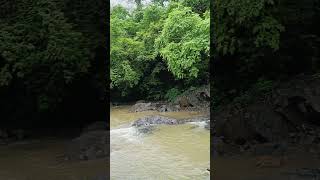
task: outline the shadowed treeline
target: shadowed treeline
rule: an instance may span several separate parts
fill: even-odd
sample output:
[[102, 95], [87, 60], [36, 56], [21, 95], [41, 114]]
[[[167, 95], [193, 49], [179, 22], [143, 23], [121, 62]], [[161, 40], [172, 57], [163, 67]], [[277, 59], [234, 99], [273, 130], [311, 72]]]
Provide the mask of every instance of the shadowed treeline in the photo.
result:
[[0, 6], [0, 56], [0, 103], [1, 125], [8, 127], [32, 128], [39, 127], [77, 127], [89, 122], [107, 118], [106, 102], [108, 101], [107, 95], [108, 57], [107, 21], [106, 21], [108, 5], [107, 1], [48, 1], [44, 0], [38, 1], [30, 0], [24, 1], [16, 0], [14, 1], [3, 1]]

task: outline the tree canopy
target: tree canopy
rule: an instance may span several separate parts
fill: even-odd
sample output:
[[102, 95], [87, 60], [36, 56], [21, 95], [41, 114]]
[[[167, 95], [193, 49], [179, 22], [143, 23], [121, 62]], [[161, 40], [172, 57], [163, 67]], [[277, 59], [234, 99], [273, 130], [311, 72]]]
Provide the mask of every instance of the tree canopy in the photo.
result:
[[200, 1], [194, 4], [188, 1], [184, 0], [182, 1], [171, 1], [164, 3], [166, 1], [154, 1], [144, 6], [139, 1], [137, 8], [130, 12], [123, 7], [117, 6], [112, 9], [110, 25], [111, 31], [111, 65], [110, 74], [111, 82], [110, 86], [113, 91], [121, 91], [122, 96], [127, 96], [131, 93], [137, 93], [136, 89], [140, 90], [140, 95], [145, 94], [151, 99], [164, 97], [165, 92], [179, 84], [181, 87], [185, 86], [189, 83], [202, 84], [201, 79], [207, 79], [209, 76], [209, 62], [210, 20], [209, 5], [206, 6]]
[[248, 0], [244, 1], [234, 0], [215, 0], [212, 6], [212, 24], [214, 24], [212, 29], [213, 55], [214, 60], [212, 61], [213, 71], [212, 78], [215, 87], [220, 93], [216, 99], [223, 97], [229, 99], [244, 94], [250, 87], [256, 87], [256, 84], [267, 84], [261, 82], [273, 82], [286, 79], [298, 74], [313, 74], [319, 71], [319, 25], [320, 6], [319, 2], [315, 0], [301, 1], [293, 0], [295, 1], [259, 0]]
[[[100, 76], [106, 77], [106, 69], [103, 75], [98, 71], [92, 72], [96, 62], [97, 53], [97, 49], [101, 48], [106, 49], [106, 43], [105, 28], [101, 28], [106, 24], [105, 19], [106, 15], [100, 7], [106, 4], [99, 1], [92, 1], [80, 2], [72, 0], [62, 1], [32, 0], [1, 1], [0, 8], [0, 89], [1, 106], [0, 111], [4, 118], [12, 121], [25, 118], [34, 119], [39, 115], [57, 111], [66, 100], [66, 98], [76, 93], [70, 92], [77, 82], [81, 80], [84, 86], [90, 81], [92, 87], [105, 83], [102, 79], [98, 83], [94, 78], [101, 79]], [[84, 77], [93, 79], [87, 81]], [[79, 93], [83, 89], [78, 89]]]

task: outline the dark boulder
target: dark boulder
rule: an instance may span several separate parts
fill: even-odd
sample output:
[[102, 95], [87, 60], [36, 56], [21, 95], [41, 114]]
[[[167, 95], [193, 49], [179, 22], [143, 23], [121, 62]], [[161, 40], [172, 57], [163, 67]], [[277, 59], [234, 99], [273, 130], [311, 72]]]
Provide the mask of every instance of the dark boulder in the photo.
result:
[[202, 116], [186, 119], [181, 119], [179, 120], [167, 117], [156, 115], [150, 115], [152, 116], [147, 116], [139, 119], [132, 123], [132, 126], [136, 127], [139, 132], [142, 133], [151, 133], [156, 129], [156, 125], [164, 124], [165, 125], [175, 125], [182, 124], [190, 122], [204, 122], [206, 123], [205, 128], [210, 129], [210, 118], [207, 116]]
[[178, 120], [162, 116], [154, 115], [152, 116], [147, 116], [139, 119], [135, 121], [132, 125], [132, 126], [136, 127], [139, 133], [148, 134], [152, 133], [156, 128], [155, 124], [156, 125], [165, 124], [170, 125], [174, 125], [179, 123]]
[[137, 127], [146, 126], [155, 125], [164, 124], [171, 125], [175, 125], [179, 123], [177, 119], [170, 118], [162, 116], [154, 115], [150, 116], [147, 116], [139, 119], [135, 121], [132, 125], [133, 126]]
[[179, 105], [175, 105], [170, 103], [166, 104], [164, 104], [159, 106], [157, 109], [157, 111], [162, 112], [172, 112], [179, 111], [181, 109]]
[[109, 134], [108, 131], [103, 131], [99, 130], [101, 131], [92, 131], [82, 134], [81, 136], [74, 139], [67, 145], [66, 156], [67, 160], [90, 160], [102, 158], [106, 158], [108, 155], [108, 148], [107, 144]]
[[[304, 133], [314, 131], [320, 127], [320, 79], [315, 77], [305, 76], [301, 76], [289, 81], [280, 83], [275, 86], [270, 93], [255, 97], [255, 101], [248, 103], [236, 102], [226, 105], [213, 113], [212, 116], [215, 123], [215, 131], [218, 136], [222, 136], [235, 142], [240, 139], [244, 139], [250, 141], [254, 140], [260, 142], [260, 143], [286, 141], [290, 139], [290, 133], [302, 132]], [[308, 124], [312, 124], [311, 129], [313, 130], [307, 130], [306, 127]]]
[[178, 111], [180, 108], [180, 107], [171, 103], [165, 102], [137, 102], [136, 104], [131, 107], [130, 112], [134, 112], [151, 111], [168, 112]]
[[154, 103], [148, 102], [150, 103], [137, 103], [131, 107], [130, 111], [132, 112], [136, 112], [149, 111], [156, 110], [156, 105]]
[[208, 85], [193, 89], [191, 89], [185, 92], [176, 98], [175, 102], [173, 103], [178, 104], [179, 104], [181, 109], [194, 110], [201, 110], [209, 108], [210, 104], [210, 86]]

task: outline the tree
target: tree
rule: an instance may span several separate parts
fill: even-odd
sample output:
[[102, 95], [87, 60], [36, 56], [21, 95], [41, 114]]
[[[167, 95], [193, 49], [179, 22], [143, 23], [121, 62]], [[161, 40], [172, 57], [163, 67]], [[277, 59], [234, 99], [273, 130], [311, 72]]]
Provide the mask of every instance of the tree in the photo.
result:
[[111, 82], [110, 86], [113, 91], [120, 91], [123, 97], [128, 97], [130, 93], [136, 96], [143, 95], [152, 99], [160, 99], [164, 97], [166, 91], [176, 86], [183, 86], [191, 82], [195, 85], [197, 80], [208, 78], [209, 48], [209, 12], [198, 13], [193, 11], [193, 8], [187, 6], [180, 2], [170, 1], [168, 5], [164, 6], [164, 1], [153, 1], [149, 4], [143, 5], [129, 12], [123, 7], [117, 6], [112, 9], [111, 16]]
[[165, 21], [163, 29], [161, 35], [157, 38], [156, 43], [158, 50], [167, 62], [169, 70], [177, 77], [181, 79], [186, 78], [190, 78], [192, 77], [197, 78], [199, 73], [199, 69], [203, 69], [203, 67], [208, 67], [209, 55], [209, 13], [208, 11], [203, 19], [196, 13], [192, 12], [191, 8], [182, 6], [181, 5], [176, 8], [171, 10], [168, 17]]
[[38, 94], [39, 109], [47, 109], [50, 107], [47, 104], [53, 105], [59, 102], [63, 90], [66, 85], [72, 82], [73, 79], [80, 74], [86, 72], [89, 65], [88, 60], [89, 56], [88, 51], [84, 45], [86, 39], [78, 32], [74, 31], [72, 25], [67, 22], [63, 14], [54, 2], [42, 1], [20, 1], [16, 4], [19, 14], [14, 17], [15, 21], [10, 21], [2, 20], [0, 26], [0, 50], [5, 61], [0, 68], [0, 86], [9, 86], [13, 80], [22, 80], [28, 92], [34, 94]]

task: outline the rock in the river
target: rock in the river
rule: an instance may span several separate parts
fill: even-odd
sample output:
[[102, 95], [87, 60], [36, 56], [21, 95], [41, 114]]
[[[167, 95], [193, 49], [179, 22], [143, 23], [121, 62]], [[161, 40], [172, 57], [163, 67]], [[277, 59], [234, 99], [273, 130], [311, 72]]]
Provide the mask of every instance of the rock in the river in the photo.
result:
[[132, 123], [132, 126], [137, 127], [138, 131], [142, 133], [151, 133], [156, 128], [155, 125], [165, 124], [168, 125], [173, 125], [182, 124], [190, 122], [204, 122], [207, 124], [203, 127], [210, 129], [210, 127], [208, 127], [210, 123], [210, 118], [205, 116], [201, 116], [187, 119], [183, 119], [179, 120], [167, 117], [156, 115], [150, 115], [152, 116], [147, 116], [139, 119]]
[[156, 129], [155, 125], [146, 125], [148, 126], [143, 126], [137, 127], [138, 132], [144, 134], [149, 134], [153, 133]]
[[132, 125], [133, 126], [139, 127], [144, 126], [157, 125], [161, 124], [174, 125], [179, 123], [177, 119], [170, 118], [162, 116], [154, 115], [150, 116], [147, 116], [139, 119], [135, 121]]
[[174, 125], [179, 123], [178, 120], [162, 116], [154, 115], [152, 116], [147, 116], [139, 119], [135, 121], [132, 125], [133, 126], [137, 128], [138, 132], [146, 134], [152, 133], [156, 128], [155, 125], [163, 124]]
[[101, 158], [106, 158], [108, 155], [107, 143], [108, 137], [109, 136], [108, 131], [103, 131], [99, 130], [101, 131], [91, 131], [83, 134], [79, 137], [74, 139], [67, 145], [67, 149], [66, 156], [69, 160], [91, 160]]
[[170, 112], [179, 111], [181, 109], [179, 105], [175, 105], [170, 103], [166, 104], [164, 104], [159, 106], [157, 109], [157, 111], [162, 112]]

